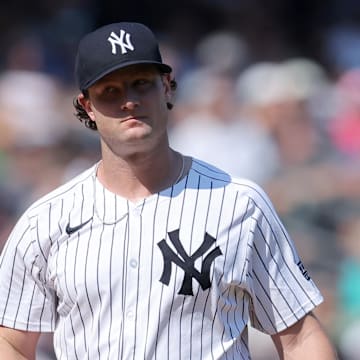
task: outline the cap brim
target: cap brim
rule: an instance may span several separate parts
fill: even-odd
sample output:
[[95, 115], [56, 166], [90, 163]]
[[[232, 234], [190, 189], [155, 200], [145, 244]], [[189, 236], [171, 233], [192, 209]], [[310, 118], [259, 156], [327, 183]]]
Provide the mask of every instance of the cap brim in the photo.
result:
[[138, 61], [133, 61], [125, 62], [120, 64], [116, 64], [107, 69], [104, 70], [93, 78], [92, 80], [84, 84], [80, 84], [80, 88], [82, 91], [87, 89], [97, 82], [99, 80], [105, 76], [116, 70], [127, 67], [132, 65], [141, 64], [152, 64], [158, 67], [162, 72], [167, 73], [172, 73], [172, 68], [168, 65], [160, 62], [148, 61], [145, 60], [143, 61], [136, 60]]

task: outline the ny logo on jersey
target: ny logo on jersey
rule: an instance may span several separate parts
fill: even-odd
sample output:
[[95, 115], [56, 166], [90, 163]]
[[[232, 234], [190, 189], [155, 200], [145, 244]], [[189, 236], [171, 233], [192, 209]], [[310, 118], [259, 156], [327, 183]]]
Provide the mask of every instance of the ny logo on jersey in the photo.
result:
[[111, 43], [112, 48], [112, 52], [115, 56], [117, 53], [117, 46], [119, 46], [121, 50], [121, 54], [126, 54], [128, 49], [129, 50], [134, 51], [134, 47], [130, 39], [130, 34], [121, 29], [120, 32], [120, 36], [118, 36], [115, 32], [111, 32], [111, 33], [107, 40]]
[[215, 258], [222, 254], [221, 249], [217, 246], [205, 256], [202, 262], [201, 273], [195, 268], [194, 264], [197, 259], [205, 254], [215, 242], [215, 239], [206, 233], [203, 241], [199, 248], [190, 256], [187, 254], [182, 245], [179, 238], [179, 230], [175, 230], [175, 231], [168, 233], [171, 242], [174, 246], [178, 253], [177, 255], [169, 246], [164, 239], [159, 242], [158, 245], [162, 253], [164, 261], [164, 268], [160, 280], [163, 284], [168, 285], [170, 280], [172, 268], [172, 262], [181, 268], [182, 268], [185, 273], [182, 285], [178, 294], [187, 295], [193, 295], [192, 282], [192, 278], [195, 278], [199, 283], [203, 290], [210, 288], [211, 284], [210, 279], [210, 267]]

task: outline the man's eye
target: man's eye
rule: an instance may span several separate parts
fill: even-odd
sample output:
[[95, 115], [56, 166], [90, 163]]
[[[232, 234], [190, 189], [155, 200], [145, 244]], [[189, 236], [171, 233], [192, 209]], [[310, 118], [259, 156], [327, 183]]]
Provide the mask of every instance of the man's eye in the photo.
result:
[[137, 88], [143, 89], [144, 88], [150, 87], [152, 83], [150, 80], [146, 79], [139, 79], [134, 82], [134, 86]]
[[118, 92], [118, 89], [114, 87], [107, 87], [104, 92], [107, 94], [114, 94]]

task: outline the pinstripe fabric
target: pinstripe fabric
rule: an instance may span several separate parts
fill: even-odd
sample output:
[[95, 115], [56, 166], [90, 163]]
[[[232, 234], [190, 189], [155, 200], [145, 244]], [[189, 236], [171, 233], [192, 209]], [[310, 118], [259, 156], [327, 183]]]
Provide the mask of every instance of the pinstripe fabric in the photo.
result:
[[[269, 334], [280, 331], [293, 324], [322, 301], [322, 296], [312, 281], [305, 278], [298, 267], [299, 258], [292, 242], [263, 191], [251, 182], [235, 179], [208, 164], [193, 159], [192, 168], [184, 179], [172, 187], [134, 204], [109, 192], [96, 180], [94, 167], [39, 200], [28, 209], [16, 225], [3, 251], [0, 262], [0, 323], [6, 326], [30, 331], [54, 331], [54, 345], [58, 359], [249, 359], [247, 328], [248, 323]], [[169, 235], [178, 234], [182, 249], [193, 263], [182, 258]], [[204, 288], [194, 275], [195, 271], [210, 280], [211, 288]], [[181, 290], [189, 275], [192, 295], [182, 295]], [[204, 250], [205, 236], [215, 242], [200, 256], [195, 255]], [[166, 263], [165, 249], [177, 259]], [[208, 274], [204, 270], [208, 261], [210, 270]]]

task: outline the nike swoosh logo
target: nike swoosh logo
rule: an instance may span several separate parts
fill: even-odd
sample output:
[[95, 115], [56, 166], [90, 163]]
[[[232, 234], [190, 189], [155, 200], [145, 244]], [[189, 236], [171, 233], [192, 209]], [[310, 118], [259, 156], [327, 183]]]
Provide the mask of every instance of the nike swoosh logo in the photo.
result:
[[89, 219], [85, 222], [73, 227], [70, 226], [70, 223], [68, 223], [65, 230], [68, 235], [70, 235], [78, 231], [79, 230], [93, 219], [91, 218]]

